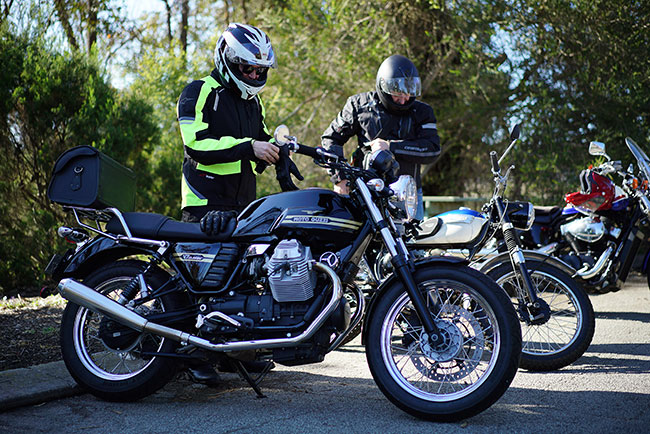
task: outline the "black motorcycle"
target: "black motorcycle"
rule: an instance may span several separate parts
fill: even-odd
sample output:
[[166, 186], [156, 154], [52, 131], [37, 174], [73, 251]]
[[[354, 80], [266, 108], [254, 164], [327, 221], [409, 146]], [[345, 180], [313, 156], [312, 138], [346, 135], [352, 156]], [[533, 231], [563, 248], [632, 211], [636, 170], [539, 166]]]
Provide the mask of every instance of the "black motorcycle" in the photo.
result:
[[[537, 213], [531, 231], [520, 233], [521, 242], [526, 248], [551, 254], [573, 269], [572, 273], [589, 292], [602, 293], [620, 290], [628, 276], [640, 247], [648, 241], [650, 208], [648, 196], [648, 180], [650, 176], [650, 166], [646, 155], [632, 139], [626, 138], [626, 143], [638, 166], [638, 173], [634, 174], [634, 166], [630, 165], [627, 171], [623, 171], [621, 161], [612, 161], [605, 151], [605, 144], [598, 142], [590, 142], [589, 154], [606, 157], [606, 161], [598, 166], [581, 171], [580, 178], [581, 190], [566, 195], [567, 207], [536, 207]], [[650, 260], [650, 252], [646, 252], [641, 271], [647, 273]], [[621, 188], [610, 178], [614, 174], [620, 180]]]
[[[178, 365], [189, 360], [214, 361], [216, 357], [229, 356], [244, 379], [261, 395], [260, 378], [252, 379], [240, 360], [272, 361], [289, 366], [319, 362], [340, 345], [356, 319], [363, 318], [366, 355], [373, 378], [386, 397], [398, 407], [415, 416], [438, 421], [449, 421], [469, 417], [489, 407], [505, 392], [514, 377], [521, 352], [521, 337], [516, 314], [506, 295], [492, 281], [459, 259], [440, 257], [414, 263], [398, 233], [390, 213], [396, 209], [390, 199], [398, 193], [386, 184], [394, 178], [394, 159], [390, 151], [380, 153], [369, 170], [352, 167], [322, 149], [299, 145], [284, 128], [277, 131], [278, 144], [313, 158], [318, 165], [344, 173], [351, 183], [350, 197], [317, 188], [275, 194], [252, 202], [224, 232], [211, 237], [200, 231], [199, 224], [178, 222], [161, 215], [121, 211], [109, 205], [110, 185], [95, 185], [109, 166], [104, 157], [64, 154], [56, 164], [49, 197], [70, 209], [79, 227], [61, 227], [58, 232], [77, 244], [77, 248], [53, 259], [48, 269], [60, 282], [57, 289], [69, 301], [61, 323], [61, 342], [64, 361], [73, 378], [93, 394], [106, 400], [133, 401], [155, 392], [173, 378]], [[390, 253], [395, 273], [380, 286], [378, 295], [369, 306], [359, 305], [351, 320], [345, 290], [352, 288], [362, 255], [374, 240], [380, 240]], [[88, 188], [98, 197], [79, 199], [71, 190]]]

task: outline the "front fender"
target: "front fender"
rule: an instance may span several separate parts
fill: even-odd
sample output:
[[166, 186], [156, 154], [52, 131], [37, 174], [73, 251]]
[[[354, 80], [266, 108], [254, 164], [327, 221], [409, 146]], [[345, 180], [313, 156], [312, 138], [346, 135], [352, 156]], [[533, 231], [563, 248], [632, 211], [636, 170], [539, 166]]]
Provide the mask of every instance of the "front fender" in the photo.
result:
[[[576, 270], [565, 262], [553, 256], [531, 250], [523, 250], [524, 259], [529, 260], [534, 260], [550, 264], [562, 270], [571, 276], [575, 276]], [[504, 261], [510, 262], [509, 252], [503, 252], [498, 255], [493, 257], [485, 262], [477, 264], [477, 266], [473, 267], [485, 274], [488, 274], [491, 270], [504, 263]]]
[[[366, 339], [366, 323], [373, 313], [376, 302], [391, 286], [399, 282], [399, 277], [396, 276], [395, 273], [391, 273], [387, 279], [382, 282], [371, 298], [366, 309], [363, 320], [362, 344], [365, 345]], [[439, 264], [449, 265], [450, 264], [467, 265], [468, 263], [465, 259], [452, 256], [432, 256], [418, 260], [414, 263], [416, 271], [422, 269], [430, 267], [434, 267]]]
[[105, 263], [110, 262], [133, 255], [140, 254], [153, 254], [155, 251], [142, 247], [127, 246], [116, 241], [105, 237], [96, 237], [77, 252], [67, 259], [67, 263], [62, 272], [53, 277], [57, 281], [67, 277], [82, 278]]

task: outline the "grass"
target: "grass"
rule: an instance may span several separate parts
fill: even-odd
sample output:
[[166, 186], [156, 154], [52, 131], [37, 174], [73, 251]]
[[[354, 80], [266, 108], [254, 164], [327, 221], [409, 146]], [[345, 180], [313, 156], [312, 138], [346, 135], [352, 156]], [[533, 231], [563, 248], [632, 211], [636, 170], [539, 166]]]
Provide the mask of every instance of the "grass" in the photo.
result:
[[28, 297], [24, 298], [19, 295], [10, 298], [4, 297], [0, 300], [0, 311], [8, 311], [26, 309], [39, 309], [45, 307], [65, 307], [66, 301], [60, 295], [56, 294], [57, 295], [51, 295], [45, 298], [37, 297]]

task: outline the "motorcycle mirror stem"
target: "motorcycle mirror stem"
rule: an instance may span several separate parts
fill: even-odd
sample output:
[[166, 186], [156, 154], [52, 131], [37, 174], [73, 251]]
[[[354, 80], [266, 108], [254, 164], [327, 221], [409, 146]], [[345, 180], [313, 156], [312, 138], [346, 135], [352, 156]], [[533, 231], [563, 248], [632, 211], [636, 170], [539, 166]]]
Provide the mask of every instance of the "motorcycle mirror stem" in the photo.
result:
[[520, 135], [520, 124], [515, 124], [510, 134], [511, 143], [506, 150], [499, 159], [498, 162], [500, 164], [508, 153], [509, 153], [512, 148], [517, 140], [519, 139]]
[[513, 140], [510, 144], [499, 160], [499, 164], [502, 164], [501, 163], [513, 146], [515, 146], [515, 142], [519, 139], [519, 134], [521, 131], [519, 127], [519, 124], [517, 124], [512, 128], [512, 132], [510, 134], [510, 140]]

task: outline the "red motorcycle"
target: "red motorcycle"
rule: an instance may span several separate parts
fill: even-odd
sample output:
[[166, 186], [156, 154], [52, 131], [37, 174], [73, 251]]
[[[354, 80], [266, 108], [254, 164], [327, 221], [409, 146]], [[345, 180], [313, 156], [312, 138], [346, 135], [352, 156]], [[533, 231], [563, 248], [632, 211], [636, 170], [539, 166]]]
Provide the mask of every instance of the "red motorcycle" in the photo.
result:
[[[608, 161], [596, 167], [590, 167], [580, 173], [581, 190], [565, 195], [566, 207], [535, 207], [535, 219], [531, 231], [519, 233], [524, 248], [540, 251], [557, 257], [572, 269], [572, 273], [589, 292], [603, 293], [620, 290], [630, 271], [637, 253], [643, 242], [648, 240], [649, 229], [650, 203], [648, 196], [648, 181], [650, 177], [650, 164], [646, 155], [631, 138], [626, 138], [626, 143], [637, 163], [637, 174], [632, 163], [625, 172], [620, 161], [613, 161], [605, 152], [605, 144], [598, 142], [591, 142], [589, 149], [590, 154], [605, 157]], [[647, 273], [650, 254], [646, 254], [641, 269]], [[616, 175], [620, 180], [620, 187], [612, 180], [611, 175]]]

